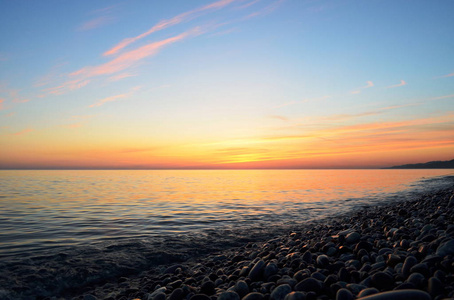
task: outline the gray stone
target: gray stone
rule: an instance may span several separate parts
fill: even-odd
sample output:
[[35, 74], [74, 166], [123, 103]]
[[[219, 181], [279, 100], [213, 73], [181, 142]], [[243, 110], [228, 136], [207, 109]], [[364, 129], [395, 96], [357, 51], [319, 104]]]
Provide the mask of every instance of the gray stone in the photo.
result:
[[322, 287], [322, 286], [321, 282], [313, 278], [307, 278], [296, 284], [295, 289], [296, 291], [313, 292], [318, 293], [321, 291]]
[[443, 243], [437, 248], [436, 253], [439, 256], [443, 257], [447, 255], [454, 255], [454, 239], [452, 239], [448, 241], [444, 243]]
[[260, 259], [252, 268], [248, 276], [251, 280], [255, 281], [260, 278], [266, 265], [264, 261]]
[[256, 292], [253, 292], [246, 295], [246, 296], [241, 299], [243, 300], [262, 300], [264, 299], [264, 295], [260, 293]]
[[359, 298], [368, 296], [379, 293], [379, 291], [375, 288], [367, 288], [363, 290], [362, 290], [358, 295]]
[[249, 293], [249, 288], [248, 284], [244, 281], [242, 280], [238, 280], [233, 289], [240, 297], [240, 298], [243, 297]]
[[239, 300], [241, 299], [239, 295], [236, 292], [232, 291], [228, 291], [220, 293], [217, 299], [220, 300]]
[[360, 240], [361, 236], [358, 232], [353, 232], [349, 233], [346, 237], [346, 240], [345, 240], [348, 244], [352, 244], [356, 243]]
[[284, 300], [306, 300], [306, 294], [302, 292], [292, 292], [288, 294], [287, 294]]
[[353, 294], [347, 289], [346, 288], [342, 288], [338, 290], [336, 294], [336, 300], [353, 300], [354, 298]]
[[273, 300], [284, 300], [287, 294], [288, 294], [293, 291], [289, 284], [284, 284], [279, 286], [278, 286], [271, 292], [270, 299]]
[[379, 293], [364, 297], [359, 298], [358, 300], [432, 300], [431, 296], [427, 293], [423, 291], [419, 290], [397, 290], [395, 291], [391, 291]]

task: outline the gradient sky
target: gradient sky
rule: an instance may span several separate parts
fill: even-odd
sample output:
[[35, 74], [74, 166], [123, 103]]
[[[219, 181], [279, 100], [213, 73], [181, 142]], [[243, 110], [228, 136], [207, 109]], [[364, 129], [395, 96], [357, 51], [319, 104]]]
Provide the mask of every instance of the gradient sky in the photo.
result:
[[454, 158], [454, 1], [450, 0], [265, 0], [81, 1], [0, 1], [0, 168], [306, 168], [377, 167]]

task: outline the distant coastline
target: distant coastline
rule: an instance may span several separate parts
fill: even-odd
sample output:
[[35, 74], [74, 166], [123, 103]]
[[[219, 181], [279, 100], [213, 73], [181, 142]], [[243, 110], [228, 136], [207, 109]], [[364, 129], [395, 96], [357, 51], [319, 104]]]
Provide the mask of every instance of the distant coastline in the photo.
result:
[[453, 160], [447, 161], [433, 161], [424, 163], [410, 164], [395, 166], [389, 167], [384, 169], [449, 169], [453, 168], [454, 170], [454, 158]]

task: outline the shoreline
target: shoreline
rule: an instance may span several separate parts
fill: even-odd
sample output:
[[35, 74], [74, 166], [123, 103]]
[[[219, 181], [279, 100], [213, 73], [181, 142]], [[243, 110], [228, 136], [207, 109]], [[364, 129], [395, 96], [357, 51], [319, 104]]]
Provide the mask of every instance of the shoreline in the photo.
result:
[[[368, 295], [376, 294], [375, 299], [391, 299], [393, 293], [403, 299], [441, 299], [454, 297], [454, 186], [411, 200], [362, 208], [330, 220], [318, 220], [304, 225], [297, 231], [259, 243], [253, 243], [191, 259], [180, 264], [158, 266], [137, 276], [119, 278], [117, 283], [108, 283], [81, 294], [73, 299], [88, 299], [213, 300], [254, 300], [355, 299]], [[391, 294], [385, 295], [379, 294], [387, 291]]]
[[[437, 189], [432, 180], [415, 187], [412, 193], [400, 194], [401, 198], [384, 197], [383, 202], [357, 207], [346, 213], [333, 213], [330, 217], [308, 221], [302, 220], [296, 224], [250, 232], [230, 241], [222, 236], [222, 232], [208, 233], [199, 240], [191, 240], [192, 246], [207, 245], [205, 240], [212, 239], [209, 249], [199, 248], [196, 253], [190, 251], [184, 255], [172, 253], [172, 246], [179, 250], [182, 244], [175, 240], [165, 244], [164, 250], [151, 257], [145, 252], [139, 258], [137, 250], [148, 250], [131, 242], [115, 245], [112, 254], [120, 255], [129, 264], [123, 264], [107, 251], [96, 252], [94, 257], [105, 256], [104, 262], [91, 258], [93, 248], [83, 251], [76, 257], [63, 253], [26, 262], [1, 275], [0, 299], [112, 299], [189, 300], [193, 294], [206, 294], [212, 300], [237, 300], [243, 298], [245, 289], [228, 299], [220, 295], [234, 286], [246, 284], [249, 292], [257, 291], [263, 296], [247, 300], [285, 300], [271, 295], [275, 287], [287, 284], [293, 292], [300, 282], [313, 277], [322, 288], [315, 293], [299, 293], [286, 300], [323, 299], [337, 299], [331, 288], [332, 284], [340, 282], [336, 287], [349, 289], [353, 300], [361, 288], [357, 273], [365, 272], [372, 276], [377, 270], [361, 270], [364, 264], [372, 265], [380, 263], [379, 271], [391, 272], [395, 284], [406, 281], [388, 268], [402, 267], [407, 256], [413, 256], [421, 263], [422, 258], [437, 252], [434, 243], [442, 244], [444, 238], [454, 240], [454, 222], [453, 175], [442, 176], [447, 181]], [[437, 264], [430, 266], [447, 274], [437, 273], [438, 277], [429, 282], [441, 282], [446, 297], [453, 297], [453, 262], [451, 253], [451, 267], [440, 267], [445, 258], [431, 258]], [[329, 282], [342, 275], [345, 280], [346, 273], [338, 268], [344, 262], [342, 269], [346, 269], [355, 286], [346, 286], [351, 282], [338, 279], [335, 283]], [[419, 241], [413, 234], [432, 221], [432, 226]], [[357, 232], [360, 237], [355, 243], [346, 242], [348, 230]], [[377, 247], [376, 251], [357, 251], [355, 245], [361, 242], [369, 243], [366, 249]], [[250, 276], [250, 272], [259, 261], [263, 261], [259, 277]], [[424, 273], [425, 286], [416, 286], [427, 291], [429, 279], [436, 273]], [[419, 242], [430, 244], [423, 254], [419, 253]], [[271, 277], [262, 275], [268, 267], [277, 270]], [[393, 238], [407, 239], [404, 250]], [[387, 264], [389, 254], [397, 255], [394, 260], [391, 266]], [[328, 258], [328, 265], [320, 265], [319, 260], [325, 260], [324, 255]], [[441, 220], [426, 218], [438, 213]], [[419, 202], [418, 210], [406, 209]], [[208, 292], [203, 288], [204, 284], [214, 287]], [[107, 267], [106, 262], [118, 266], [112, 269]], [[412, 223], [416, 215], [420, 223]], [[439, 199], [436, 206], [431, 199]], [[298, 272], [304, 270], [303, 279]]]

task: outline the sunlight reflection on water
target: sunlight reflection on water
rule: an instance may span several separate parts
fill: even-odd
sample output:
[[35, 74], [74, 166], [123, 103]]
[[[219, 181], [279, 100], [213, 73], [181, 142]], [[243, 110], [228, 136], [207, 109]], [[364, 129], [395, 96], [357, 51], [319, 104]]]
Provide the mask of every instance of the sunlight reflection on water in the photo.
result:
[[344, 212], [352, 208], [382, 200], [384, 194], [389, 195], [407, 189], [423, 178], [453, 174], [453, 170], [296, 170], [188, 171], [133, 171], [0, 171], [0, 256], [16, 255], [49, 248], [125, 238], [140, 238], [198, 231], [215, 228], [266, 226], [320, 218], [331, 214]]

